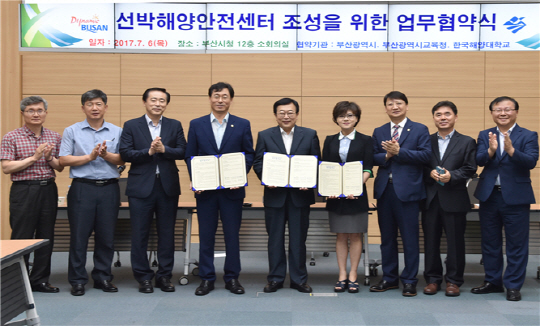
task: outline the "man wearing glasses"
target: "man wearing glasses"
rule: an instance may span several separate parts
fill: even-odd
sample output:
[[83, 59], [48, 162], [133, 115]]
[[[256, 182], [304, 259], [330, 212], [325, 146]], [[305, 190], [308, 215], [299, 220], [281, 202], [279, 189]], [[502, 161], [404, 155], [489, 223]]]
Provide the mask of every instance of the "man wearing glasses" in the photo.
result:
[[124, 164], [119, 154], [119, 141], [122, 129], [104, 120], [108, 107], [106, 94], [100, 90], [96, 89], [85, 92], [81, 97], [82, 110], [86, 117], [84, 121], [76, 123], [68, 127], [64, 131], [60, 153], [60, 163], [65, 166], [70, 166], [70, 177], [72, 181], [67, 200], [68, 204], [68, 218], [70, 226], [70, 245], [68, 269], [68, 281], [72, 285], [71, 294], [75, 296], [85, 295], [85, 285], [88, 281], [88, 274], [86, 270], [87, 249], [89, 238], [93, 231], [95, 240], [94, 253], [94, 267], [91, 274], [94, 281], [94, 288], [107, 292], [118, 292], [116, 286], [111, 282], [113, 278], [111, 267], [114, 254], [114, 232], [118, 215], [120, 202], [120, 192], [118, 183], [119, 173], [116, 166]]
[[[516, 122], [519, 111], [519, 103], [514, 99], [503, 95], [491, 101], [489, 108], [496, 127], [481, 131], [478, 137], [476, 160], [478, 165], [484, 167], [474, 196], [481, 201], [479, 212], [482, 240], [482, 254], [485, 272], [484, 283], [478, 287], [472, 288], [471, 292], [477, 294], [504, 292], [504, 286], [507, 290], [507, 301], [521, 301], [520, 290], [525, 280], [528, 257], [530, 204], [536, 203], [531, 183], [530, 172], [536, 165], [539, 156], [538, 133], [521, 127]], [[505, 229], [507, 265], [503, 274], [504, 265], [502, 248], [503, 244], [502, 231], [503, 227]]]
[[[312, 289], [307, 283], [308, 276], [306, 266], [306, 241], [309, 224], [310, 205], [315, 202], [313, 189], [303, 188], [281, 188], [270, 186], [264, 186], [264, 204], [266, 228], [269, 237], [268, 242], [269, 273], [267, 277], [268, 284], [264, 288], [264, 292], [274, 292], [283, 287], [287, 270], [287, 256], [285, 250], [285, 224], [288, 223], [289, 233], [289, 265], [290, 287], [304, 293], [311, 293]], [[320, 146], [316, 131], [305, 127], [296, 126], [299, 110], [299, 104], [294, 99], [284, 98], [274, 103], [273, 110], [278, 126], [259, 132], [255, 153], [254, 169], [259, 179], [262, 179], [263, 163], [263, 157], [265, 152], [293, 155], [316, 155], [321, 158]]]
[[[20, 108], [24, 123], [22, 127], [8, 133], [2, 138], [0, 156], [3, 173], [10, 174], [12, 183], [9, 200], [10, 206], [10, 225], [12, 230], [11, 239], [49, 239], [49, 244], [35, 251], [33, 265], [29, 278], [33, 292], [58, 293], [59, 289], [48, 284], [51, 267], [51, 263], [58, 198], [57, 187], [55, 183], [55, 170], [61, 172], [63, 168], [58, 159], [61, 141], [61, 137], [58, 133], [43, 127], [47, 114], [48, 105], [46, 100], [39, 96], [31, 96], [23, 99], [20, 104]], [[28, 267], [28, 254], [24, 259]]]

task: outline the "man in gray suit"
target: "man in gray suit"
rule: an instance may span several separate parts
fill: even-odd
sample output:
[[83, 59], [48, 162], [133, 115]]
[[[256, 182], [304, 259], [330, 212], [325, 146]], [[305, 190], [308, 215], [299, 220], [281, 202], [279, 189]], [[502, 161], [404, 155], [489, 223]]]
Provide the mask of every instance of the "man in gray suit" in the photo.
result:
[[422, 215], [422, 224], [424, 232], [425, 248], [425, 264], [424, 275], [427, 285], [424, 289], [424, 294], [432, 295], [437, 293], [443, 280], [443, 266], [441, 261], [440, 246], [442, 232], [443, 228], [447, 238], [447, 255], [445, 280], [447, 296], [460, 296], [459, 288], [464, 282], [463, 278], [465, 265], [465, 244], [464, 235], [466, 224], [466, 215], [471, 207], [466, 185], [468, 179], [473, 176], [477, 168], [475, 159], [476, 151], [476, 143], [471, 137], [460, 134], [453, 128], [457, 119], [457, 107], [451, 101], [441, 101], [432, 108], [433, 119], [438, 131], [431, 135], [432, 156], [429, 163], [425, 169], [425, 180], [427, 196], [426, 203]]
[[[287, 268], [287, 258], [284, 245], [285, 223], [288, 222], [289, 234], [289, 261], [290, 287], [305, 293], [309, 293], [313, 291], [307, 283], [306, 254], [306, 241], [309, 224], [310, 205], [314, 203], [314, 192], [307, 188], [281, 188], [265, 186], [264, 193], [264, 204], [266, 228], [269, 236], [268, 243], [269, 273], [267, 277], [268, 283], [264, 288], [264, 292], [274, 292], [283, 287]], [[316, 131], [308, 128], [296, 126], [299, 109], [299, 105], [294, 99], [284, 98], [274, 103], [273, 109], [278, 125], [260, 132], [259, 131], [253, 168], [259, 178], [262, 179], [264, 153], [268, 152], [293, 155], [316, 155], [320, 158], [320, 146]]]

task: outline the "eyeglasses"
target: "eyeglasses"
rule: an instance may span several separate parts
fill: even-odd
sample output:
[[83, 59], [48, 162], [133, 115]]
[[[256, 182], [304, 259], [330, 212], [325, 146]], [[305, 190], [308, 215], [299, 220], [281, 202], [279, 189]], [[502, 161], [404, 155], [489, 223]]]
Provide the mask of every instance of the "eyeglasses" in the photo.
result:
[[517, 111], [514, 109], [507, 108], [503, 109], [496, 109], [491, 111], [494, 112], [498, 114], [503, 113], [501, 112], [507, 113], [511, 113], [513, 111]]
[[290, 111], [288, 112], [279, 112], [277, 115], [281, 118], [285, 118], [283, 117], [287, 116], [291, 118], [297, 115], [295, 114], [297, 113]]
[[356, 116], [353, 114], [348, 114], [346, 115], [342, 115], [338, 116], [338, 119], [342, 119], [342, 120], [346, 118], [350, 120], [354, 118]]
[[33, 109], [25, 111], [24, 112], [30, 115], [34, 115], [36, 113], [39, 115], [45, 114], [46, 110], [38, 109], [40, 110], [31, 110]]

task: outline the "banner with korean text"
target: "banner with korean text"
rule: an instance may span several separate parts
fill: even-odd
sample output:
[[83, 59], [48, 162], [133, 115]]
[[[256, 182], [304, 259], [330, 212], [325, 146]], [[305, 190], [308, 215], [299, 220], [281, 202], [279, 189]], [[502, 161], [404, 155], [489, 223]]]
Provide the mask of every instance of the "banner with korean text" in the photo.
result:
[[94, 49], [111, 52], [182, 52], [205, 53], [236, 52], [325, 52], [406, 51], [523, 51], [538, 50], [540, 46], [540, 4], [302, 4], [145, 3], [91, 4], [21, 4], [21, 48]]

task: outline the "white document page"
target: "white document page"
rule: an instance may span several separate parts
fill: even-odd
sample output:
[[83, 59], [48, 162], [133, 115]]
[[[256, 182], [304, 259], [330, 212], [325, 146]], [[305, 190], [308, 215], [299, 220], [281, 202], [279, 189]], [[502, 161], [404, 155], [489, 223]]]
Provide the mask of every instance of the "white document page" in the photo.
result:
[[338, 196], [342, 195], [342, 167], [340, 163], [332, 162], [323, 162], [325, 161], [319, 163], [319, 176], [318, 189], [319, 195], [324, 196]]
[[287, 155], [267, 152], [265, 152], [263, 158], [262, 184], [270, 186], [285, 187], [289, 184], [289, 158]]
[[220, 185], [219, 169], [218, 158], [213, 155], [208, 155], [206, 156], [196, 156], [192, 157], [191, 162], [192, 186], [196, 191], [201, 190], [213, 190], [217, 189]]
[[246, 170], [245, 157], [244, 153], [238, 152], [236, 153], [230, 153], [221, 155], [219, 159], [220, 172], [221, 180], [221, 186], [225, 188], [238, 187], [244, 187], [247, 183], [247, 179]]
[[343, 193], [346, 196], [351, 195], [358, 196], [362, 195], [363, 191], [363, 165], [361, 161], [355, 162], [349, 162], [345, 163], [342, 167]]
[[291, 187], [296, 188], [312, 188], [316, 187], [317, 183], [317, 172], [318, 160], [317, 156], [313, 155], [295, 155], [290, 158], [290, 179], [289, 183]]

